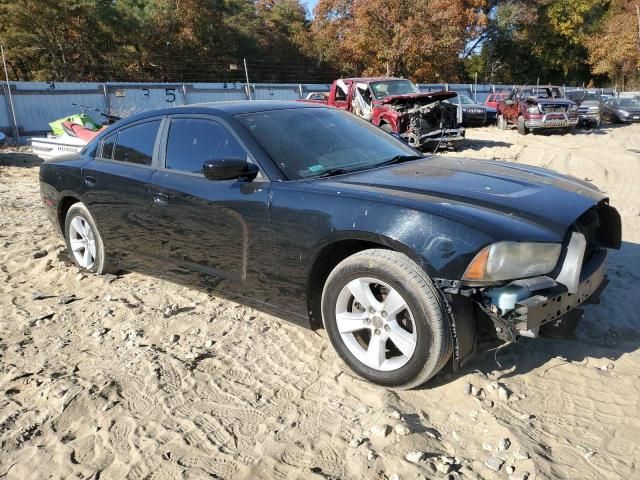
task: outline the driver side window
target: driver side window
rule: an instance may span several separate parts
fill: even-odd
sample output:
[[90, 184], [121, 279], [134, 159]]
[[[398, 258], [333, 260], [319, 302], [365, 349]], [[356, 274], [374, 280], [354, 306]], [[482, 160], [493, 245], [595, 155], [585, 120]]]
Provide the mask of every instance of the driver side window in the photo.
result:
[[221, 124], [212, 120], [197, 118], [176, 118], [171, 120], [167, 142], [165, 168], [189, 173], [202, 174], [204, 162], [209, 160], [224, 159], [247, 159], [247, 153], [230, 132]]

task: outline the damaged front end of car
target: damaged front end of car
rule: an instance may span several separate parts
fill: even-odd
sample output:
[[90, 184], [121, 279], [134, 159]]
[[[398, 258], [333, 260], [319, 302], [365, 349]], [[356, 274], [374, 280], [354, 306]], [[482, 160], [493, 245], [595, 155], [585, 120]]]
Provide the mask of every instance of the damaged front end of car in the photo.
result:
[[[575, 338], [575, 330], [583, 315], [582, 305], [599, 303], [599, 297], [608, 282], [606, 274], [607, 249], [619, 249], [621, 245], [621, 221], [618, 211], [603, 200], [582, 214], [569, 229], [563, 243], [498, 242], [483, 248], [468, 266], [461, 281], [437, 280], [438, 285], [447, 296], [454, 321], [454, 333], [458, 347], [454, 355], [454, 366], [458, 366], [471, 357], [475, 346], [475, 329], [456, 332], [456, 328], [467, 329], [469, 325], [475, 326], [475, 319], [484, 320], [495, 332], [495, 336], [507, 344], [516, 342], [521, 337], [535, 338], [539, 336], [570, 339]], [[473, 316], [473, 322], [468, 321]]]
[[419, 94], [410, 94], [385, 98], [382, 103], [388, 108], [397, 112], [397, 133], [413, 148], [425, 149], [454, 148], [456, 143], [464, 140], [465, 130], [461, 125], [461, 112], [458, 106], [446, 101], [456, 96], [455, 92], [443, 92], [438, 92]]

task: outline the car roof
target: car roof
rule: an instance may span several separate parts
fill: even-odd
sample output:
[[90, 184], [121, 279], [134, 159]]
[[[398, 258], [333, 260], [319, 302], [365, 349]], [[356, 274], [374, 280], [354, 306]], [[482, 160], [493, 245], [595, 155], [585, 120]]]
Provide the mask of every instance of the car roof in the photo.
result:
[[364, 83], [380, 81], [388, 81], [409, 80], [405, 78], [393, 77], [354, 77], [352, 78], [346, 78], [342, 79], [343, 81], [362, 82]]
[[549, 88], [563, 88], [563, 87], [556, 85], [522, 85], [515, 88], [525, 89], [526, 87], [526, 89], [533, 88], [531, 89], [540, 88], [544, 88], [542, 89]]
[[131, 115], [124, 119], [127, 123], [161, 115], [190, 114], [206, 113], [222, 117], [248, 113], [255, 113], [267, 111], [307, 108], [330, 108], [325, 105], [293, 101], [253, 100], [242, 100], [240, 101], [224, 101], [192, 104], [151, 110]]

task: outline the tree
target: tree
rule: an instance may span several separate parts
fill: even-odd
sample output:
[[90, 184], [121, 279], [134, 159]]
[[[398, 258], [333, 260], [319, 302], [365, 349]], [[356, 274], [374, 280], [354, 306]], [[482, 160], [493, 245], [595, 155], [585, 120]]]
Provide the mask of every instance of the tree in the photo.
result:
[[430, 0], [419, 2], [408, 0], [387, 1], [383, 0], [320, 0], [314, 11], [315, 17], [312, 29], [316, 43], [324, 58], [337, 65], [346, 74], [396, 75], [413, 77], [420, 80], [448, 79], [453, 81], [460, 76], [461, 68], [460, 53], [464, 50], [465, 44], [477, 34], [478, 27], [484, 20], [481, 7], [484, 0]]
[[608, 76], [622, 88], [632, 85], [640, 86], [640, 36], [636, 6], [637, 2], [629, 0], [613, 0], [612, 4], [606, 17], [596, 34], [586, 40], [586, 44], [589, 54], [588, 58], [594, 73]]

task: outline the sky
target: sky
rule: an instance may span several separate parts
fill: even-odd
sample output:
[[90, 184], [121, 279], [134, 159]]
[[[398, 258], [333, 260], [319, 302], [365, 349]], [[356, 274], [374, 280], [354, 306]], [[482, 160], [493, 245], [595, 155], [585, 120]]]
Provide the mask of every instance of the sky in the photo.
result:
[[317, 3], [319, 1], [317, 0], [301, 0], [301, 2], [307, 9], [310, 13], [311, 14], [313, 9]]

